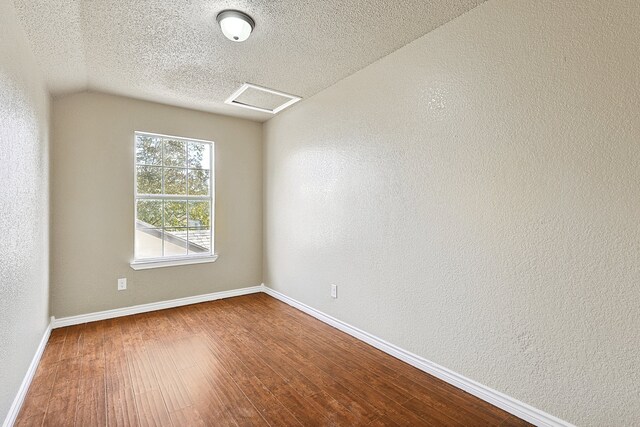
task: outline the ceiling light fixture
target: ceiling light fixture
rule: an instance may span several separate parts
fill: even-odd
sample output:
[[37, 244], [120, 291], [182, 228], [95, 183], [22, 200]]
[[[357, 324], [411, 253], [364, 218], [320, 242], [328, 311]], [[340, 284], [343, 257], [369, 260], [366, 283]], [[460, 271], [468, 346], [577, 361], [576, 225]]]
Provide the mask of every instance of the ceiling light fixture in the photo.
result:
[[219, 24], [224, 35], [230, 40], [236, 42], [240, 42], [244, 41], [249, 37], [255, 26], [254, 20], [248, 14], [235, 10], [224, 10], [217, 15], [217, 21]]

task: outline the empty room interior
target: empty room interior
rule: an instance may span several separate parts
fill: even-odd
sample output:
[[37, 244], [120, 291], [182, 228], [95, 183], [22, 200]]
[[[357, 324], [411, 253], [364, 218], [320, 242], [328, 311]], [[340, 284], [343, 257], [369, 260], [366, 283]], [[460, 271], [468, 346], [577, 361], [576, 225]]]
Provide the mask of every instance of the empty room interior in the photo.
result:
[[640, 426], [640, 3], [635, 0], [364, 0], [0, 0], [0, 421], [4, 427], [19, 426]]

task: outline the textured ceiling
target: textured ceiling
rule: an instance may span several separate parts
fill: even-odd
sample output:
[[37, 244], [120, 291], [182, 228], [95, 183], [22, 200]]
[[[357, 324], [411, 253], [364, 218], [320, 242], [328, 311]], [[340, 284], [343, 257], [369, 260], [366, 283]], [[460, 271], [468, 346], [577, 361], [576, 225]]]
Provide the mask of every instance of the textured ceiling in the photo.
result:
[[[238, 0], [234, 1], [196, 0], [186, 1], [164, 0], [15, 0], [16, 9], [44, 71], [51, 92], [55, 95], [84, 90], [94, 90], [263, 121], [269, 119], [271, 115], [224, 104], [224, 100], [246, 81], [304, 97], [314, 94], [480, 4], [485, 0], [308, 0]], [[223, 36], [215, 20], [217, 13], [226, 8], [240, 9], [250, 14], [256, 21], [256, 30], [245, 43], [233, 43]]]

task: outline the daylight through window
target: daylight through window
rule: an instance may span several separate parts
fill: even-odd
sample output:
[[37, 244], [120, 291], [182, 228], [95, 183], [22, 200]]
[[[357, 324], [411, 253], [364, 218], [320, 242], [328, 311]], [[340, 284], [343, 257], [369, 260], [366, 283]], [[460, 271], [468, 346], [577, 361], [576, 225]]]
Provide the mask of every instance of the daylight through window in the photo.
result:
[[135, 137], [136, 150], [135, 161], [135, 261], [144, 260], [182, 258], [205, 256], [213, 253], [213, 218], [212, 214], [213, 198], [213, 142], [136, 132]]

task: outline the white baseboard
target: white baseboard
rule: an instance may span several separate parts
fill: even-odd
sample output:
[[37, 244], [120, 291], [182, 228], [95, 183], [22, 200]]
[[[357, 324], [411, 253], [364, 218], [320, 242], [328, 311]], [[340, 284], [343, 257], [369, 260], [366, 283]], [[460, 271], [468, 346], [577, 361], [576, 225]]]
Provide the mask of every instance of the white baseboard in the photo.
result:
[[57, 328], [97, 321], [119, 317], [171, 308], [204, 302], [244, 295], [262, 292], [262, 286], [255, 286], [238, 289], [218, 292], [176, 299], [127, 307], [67, 317], [52, 320], [52, 328]]
[[319, 320], [371, 345], [376, 348], [425, 372], [434, 376], [481, 399], [537, 426], [554, 427], [576, 427], [571, 424], [545, 412], [463, 376], [435, 363], [421, 357], [322, 312], [270, 288], [263, 284], [262, 288], [265, 293], [283, 302], [308, 314]]
[[41, 358], [51, 333], [53, 318], [52, 318], [44, 333], [34, 356], [31, 362], [19, 389], [6, 417], [3, 424], [3, 427], [12, 427], [14, 424], [19, 414], [31, 383], [34, 377]]

